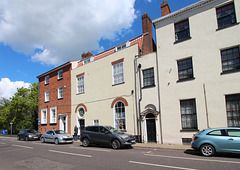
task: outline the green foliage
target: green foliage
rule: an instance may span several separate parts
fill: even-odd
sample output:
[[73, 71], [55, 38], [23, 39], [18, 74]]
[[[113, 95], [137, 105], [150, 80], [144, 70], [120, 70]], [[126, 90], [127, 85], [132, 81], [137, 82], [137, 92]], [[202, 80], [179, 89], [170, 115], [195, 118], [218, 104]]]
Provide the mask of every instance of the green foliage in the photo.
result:
[[2, 104], [0, 107], [0, 129], [6, 129], [10, 130], [10, 122], [13, 122], [13, 126], [14, 130], [18, 131], [24, 128], [30, 128], [37, 129], [38, 125], [37, 123], [38, 113], [38, 88], [39, 84], [38, 83], [34, 83], [28, 88], [19, 88], [12, 98], [9, 99], [12, 101]]

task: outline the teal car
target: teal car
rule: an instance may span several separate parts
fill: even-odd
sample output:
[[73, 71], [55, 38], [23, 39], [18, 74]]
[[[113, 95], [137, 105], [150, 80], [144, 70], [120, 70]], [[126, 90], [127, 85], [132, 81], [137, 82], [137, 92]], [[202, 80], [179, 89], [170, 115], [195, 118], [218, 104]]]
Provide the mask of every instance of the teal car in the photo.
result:
[[216, 152], [231, 153], [239, 153], [240, 155], [240, 128], [238, 127], [227, 127], [225, 128], [220, 128], [206, 129], [199, 132], [194, 135], [191, 143], [191, 147], [196, 150], [198, 150], [205, 156], [213, 156]]

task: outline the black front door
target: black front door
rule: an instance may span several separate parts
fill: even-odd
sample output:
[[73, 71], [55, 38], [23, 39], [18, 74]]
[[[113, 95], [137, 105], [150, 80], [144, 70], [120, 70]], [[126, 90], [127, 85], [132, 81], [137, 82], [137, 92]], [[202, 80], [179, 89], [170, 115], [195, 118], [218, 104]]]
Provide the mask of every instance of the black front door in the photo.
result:
[[147, 118], [146, 122], [147, 126], [147, 132], [148, 142], [156, 142], [156, 129], [155, 116], [153, 114], [149, 114], [145, 117]]
[[85, 125], [85, 119], [79, 119], [80, 131], [80, 132], [84, 129]]

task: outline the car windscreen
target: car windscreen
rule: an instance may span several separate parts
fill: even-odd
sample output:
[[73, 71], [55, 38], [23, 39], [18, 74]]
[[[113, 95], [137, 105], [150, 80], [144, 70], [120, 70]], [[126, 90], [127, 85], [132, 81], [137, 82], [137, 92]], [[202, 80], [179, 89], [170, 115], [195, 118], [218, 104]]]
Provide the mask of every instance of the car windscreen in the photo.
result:
[[58, 134], [65, 134], [67, 133], [62, 130], [55, 130], [55, 133]]
[[114, 133], [120, 133], [118, 134], [123, 133], [121, 131], [117, 129], [110, 126], [106, 126], [106, 128], [110, 131]]
[[37, 133], [36, 130], [32, 129], [30, 129], [26, 131], [28, 132], [26, 133]]

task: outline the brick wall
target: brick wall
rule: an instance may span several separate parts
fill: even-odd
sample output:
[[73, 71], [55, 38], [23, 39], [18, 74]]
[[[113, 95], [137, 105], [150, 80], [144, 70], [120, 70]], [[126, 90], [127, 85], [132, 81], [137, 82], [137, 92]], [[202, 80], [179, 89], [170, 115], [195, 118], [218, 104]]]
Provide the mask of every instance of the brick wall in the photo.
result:
[[[48, 74], [44, 74], [44, 76], [40, 77], [39, 78], [39, 118], [42, 123], [41, 116], [41, 110], [43, 109], [47, 109], [47, 123], [46, 125], [42, 125], [40, 124], [39, 130], [41, 134], [44, 133], [49, 130], [54, 129], [60, 129], [60, 125], [59, 114], [68, 114], [68, 133], [71, 133], [72, 129], [71, 128], [71, 64], [69, 64], [61, 68], [60, 68], [51, 72], [50, 70]], [[55, 124], [50, 124], [50, 108], [52, 107], [57, 107], [57, 123]], [[58, 99], [58, 88], [62, 86], [63, 88], [63, 99]], [[59, 70], [63, 70], [63, 79], [58, 80], [58, 72]], [[49, 90], [49, 102], [45, 102], [45, 92]], [[49, 84], [45, 85], [45, 77], [49, 75]]]

